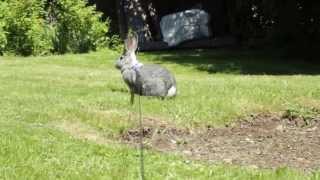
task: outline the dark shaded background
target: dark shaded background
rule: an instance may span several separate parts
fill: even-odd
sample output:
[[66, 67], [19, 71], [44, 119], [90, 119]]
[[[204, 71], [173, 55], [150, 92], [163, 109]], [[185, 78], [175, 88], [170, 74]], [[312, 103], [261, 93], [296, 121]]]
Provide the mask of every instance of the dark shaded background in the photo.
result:
[[[157, 10], [156, 18], [159, 22], [161, 17], [168, 14], [196, 7], [200, 7], [207, 11], [211, 16], [211, 21], [210, 26], [215, 37], [230, 35], [236, 37], [241, 47], [258, 48], [256, 49], [269, 48], [282, 49], [292, 56], [298, 57], [302, 57], [306, 60], [311, 61], [318, 61], [318, 52], [320, 49], [320, 1], [302, 0], [209, 0], [138, 0], [144, 10], [148, 16], [146, 24], [149, 24], [150, 32], [155, 40], [159, 40], [159, 28], [148, 12], [148, 8], [150, 4]], [[120, 0], [89, 0], [89, 3], [97, 5], [97, 9], [103, 12], [105, 18], [109, 17], [111, 21], [111, 33], [115, 34], [119, 34], [119, 22], [118, 13]]]

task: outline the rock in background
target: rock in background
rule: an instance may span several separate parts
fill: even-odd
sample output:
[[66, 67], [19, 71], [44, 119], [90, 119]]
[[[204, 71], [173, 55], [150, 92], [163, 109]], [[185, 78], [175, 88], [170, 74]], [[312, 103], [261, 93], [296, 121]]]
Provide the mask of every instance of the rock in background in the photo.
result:
[[161, 20], [160, 24], [163, 40], [170, 46], [176, 46], [185, 41], [210, 37], [211, 35], [210, 29], [208, 25], [210, 21], [210, 17], [208, 13], [203, 10], [197, 9], [188, 10], [168, 15], [164, 16]]

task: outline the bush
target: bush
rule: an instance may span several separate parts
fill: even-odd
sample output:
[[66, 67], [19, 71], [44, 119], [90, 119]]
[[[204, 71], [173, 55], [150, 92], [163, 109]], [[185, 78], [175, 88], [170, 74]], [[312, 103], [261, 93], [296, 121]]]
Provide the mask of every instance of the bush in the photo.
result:
[[3, 23], [2, 25], [0, 21], [0, 55], [3, 54], [5, 48], [7, 44], [6, 35], [4, 30], [3, 29]]
[[4, 17], [3, 15], [7, 12], [7, 8], [5, 7], [7, 7], [5, 3], [0, 3], [0, 50], [0, 55], [3, 54], [3, 50], [4, 51], [7, 44], [6, 33], [6, 32], [4, 29], [5, 24], [6, 26], [5, 21], [1, 21]]
[[61, 0], [57, 1], [53, 0], [5, 0], [0, 2], [0, 52], [5, 51], [20, 55], [41, 55], [50, 53], [85, 52], [96, 49], [107, 44], [106, 34], [108, 30], [108, 22], [102, 22], [100, 13], [95, 12], [95, 7], [86, 5], [86, 1], [80, 0]]
[[5, 14], [9, 13], [8, 12], [7, 3], [3, 2], [0, 2], [0, 54], [1, 56], [4, 52], [5, 48], [7, 44], [6, 31], [5, 32], [4, 28], [6, 25], [6, 23], [4, 19], [5, 18]]
[[1, 6], [7, 6], [7, 11], [0, 11], [2, 18], [1, 23], [4, 24], [3, 29], [6, 35], [6, 39], [7, 43], [4, 49], [15, 54], [22, 55], [34, 55], [48, 53], [52, 47], [52, 44], [46, 34], [46, 24], [43, 18], [44, 15], [43, 2], [39, 0], [8, 0], [3, 2]]
[[123, 52], [123, 42], [121, 38], [117, 35], [111, 35], [109, 39], [108, 37], [108, 42], [107, 46], [111, 49], [119, 52]]
[[94, 50], [97, 48], [106, 44], [106, 34], [108, 30], [108, 22], [101, 22], [101, 14], [95, 11], [95, 7], [91, 6], [86, 6], [86, 2], [82, 0], [60, 0], [58, 1], [54, 1], [49, 4], [48, 11], [48, 15], [51, 19], [51, 22], [55, 30], [55, 36], [53, 40], [54, 44], [54, 48], [56, 52], [62, 53], [69, 52], [86, 52], [90, 50]]

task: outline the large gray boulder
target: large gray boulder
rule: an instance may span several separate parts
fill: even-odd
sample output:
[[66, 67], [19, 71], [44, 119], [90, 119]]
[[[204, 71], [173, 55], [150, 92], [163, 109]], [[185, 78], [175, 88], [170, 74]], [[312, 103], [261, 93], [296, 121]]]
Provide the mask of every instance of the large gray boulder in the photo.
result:
[[209, 14], [203, 10], [199, 9], [192, 9], [172, 14], [162, 17], [160, 24], [162, 34], [164, 43], [165, 41], [170, 46], [174, 46], [178, 45], [182, 42], [190, 40], [210, 37], [211, 33], [208, 25], [210, 20]]

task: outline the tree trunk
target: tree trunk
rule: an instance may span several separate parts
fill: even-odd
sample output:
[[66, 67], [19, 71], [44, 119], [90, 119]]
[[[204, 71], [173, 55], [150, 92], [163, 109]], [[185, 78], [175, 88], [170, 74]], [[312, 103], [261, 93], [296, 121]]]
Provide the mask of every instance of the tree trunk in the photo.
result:
[[276, 33], [278, 33], [280, 37], [284, 38], [285, 41], [289, 41], [294, 40], [298, 33], [298, 28], [299, 18], [298, 14], [297, 1], [295, 0], [283, 0], [285, 1], [278, 2], [279, 9], [278, 10], [279, 13], [278, 18], [278, 23], [276, 28]]
[[117, 1], [116, 4], [117, 11], [118, 17], [119, 33], [121, 38], [124, 39], [126, 38], [126, 36], [128, 28], [127, 18], [126, 18], [124, 10], [124, 0], [115, 0]]
[[123, 0], [124, 2], [123, 6], [124, 8], [124, 12], [126, 16], [127, 19], [128, 29], [138, 34], [139, 41], [139, 45], [152, 40], [150, 29], [150, 28], [147, 22], [147, 15], [142, 2], [146, 2], [142, 0]]
[[152, 2], [152, 0], [147, 0], [145, 9], [147, 10], [148, 14], [148, 23], [150, 26], [150, 30], [152, 34], [152, 37], [156, 40], [161, 40], [162, 38], [160, 24], [160, 20], [158, 16], [158, 11], [155, 3]]

